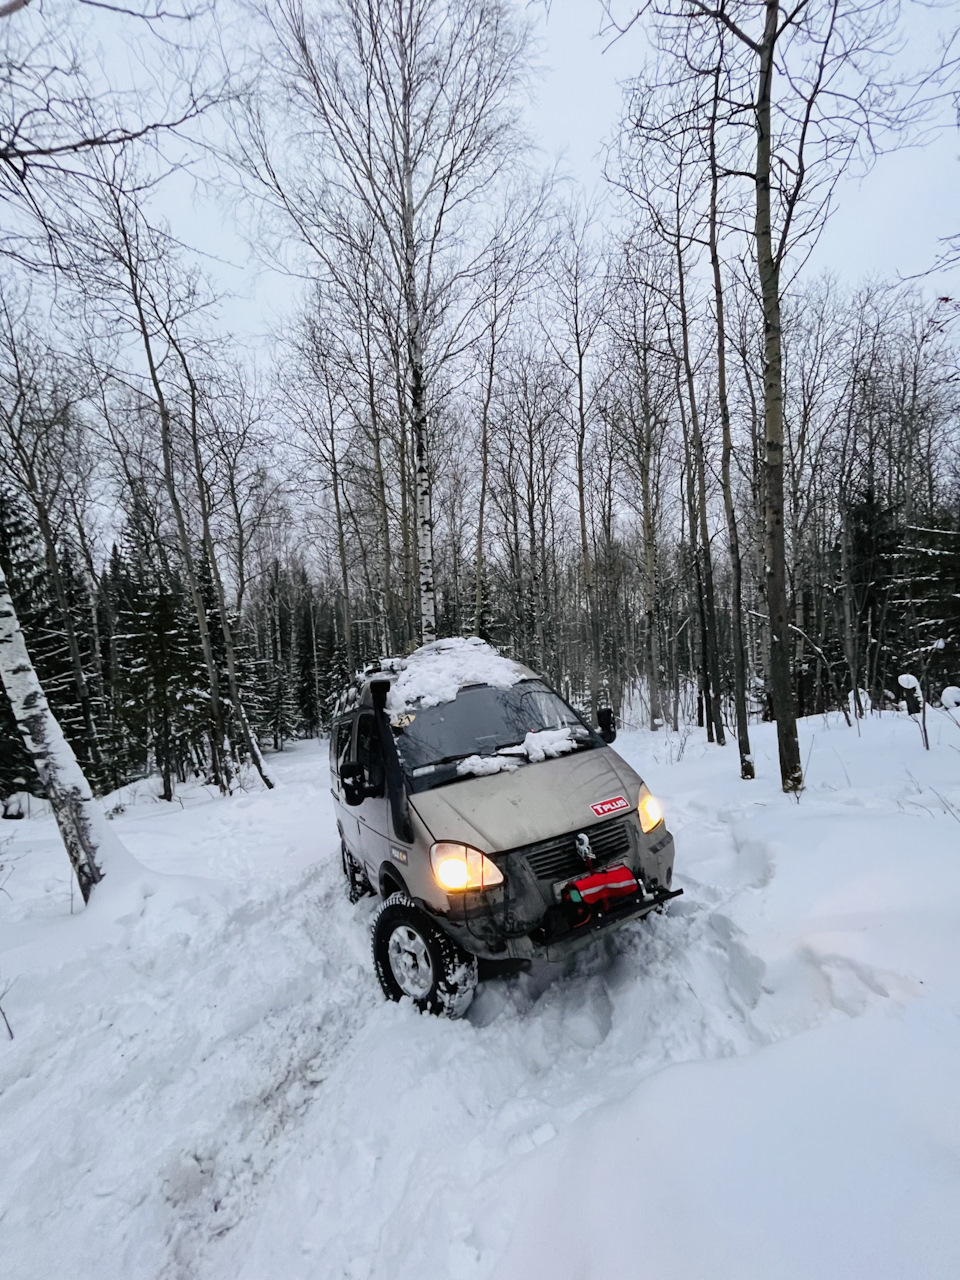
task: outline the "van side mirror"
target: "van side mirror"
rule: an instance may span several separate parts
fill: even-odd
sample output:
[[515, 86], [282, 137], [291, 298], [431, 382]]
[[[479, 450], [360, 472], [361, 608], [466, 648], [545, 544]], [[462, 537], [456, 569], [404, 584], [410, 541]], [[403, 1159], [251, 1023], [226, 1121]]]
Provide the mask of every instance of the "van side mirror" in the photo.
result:
[[343, 788], [345, 802], [348, 806], [355, 807], [362, 803], [366, 794], [365, 778], [363, 766], [358, 762], [349, 762], [342, 765], [340, 771], [340, 781]]
[[612, 709], [608, 707], [598, 708], [597, 716], [599, 727], [599, 735], [605, 743], [609, 744], [615, 741], [617, 734], [614, 713]]

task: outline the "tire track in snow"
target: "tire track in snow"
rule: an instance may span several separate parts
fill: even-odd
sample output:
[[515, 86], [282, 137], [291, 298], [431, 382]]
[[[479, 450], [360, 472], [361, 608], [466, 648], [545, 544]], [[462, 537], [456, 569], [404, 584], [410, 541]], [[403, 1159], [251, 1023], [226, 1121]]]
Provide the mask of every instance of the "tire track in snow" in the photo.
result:
[[237, 1052], [260, 1069], [223, 1101], [218, 1123], [199, 1124], [196, 1139], [176, 1151], [164, 1167], [161, 1191], [167, 1210], [169, 1259], [156, 1274], [163, 1280], [194, 1280], [201, 1255], [209, 1243], [232, 1231], [258, 1197], [263, 1183], [295, 1139], [305, 1117], [324, 1088], [331, 1068], [378, 1003], [370, 981], [365, 981], [366, 947], [340, 967], [336, 958], [316, 952], [320, 940], [331, 936], [330, 922], [346, 915], [337, 884], [315, 892], [318, 873], [313, 873], [264, 912], [262, 928], [273, 930], [292, 905], [314, 957], [306, 962], [306, 981], [293, 981], [288, 1001], [265, 1012], [254, 1026], [220, 1043], [204, 1065], [205, 1082], [218, 1088], [230, 1075], [229, 1059]]
[[[56, 1106], [60, 1145], [16, 1152], [0, 1172], [0, 1224], [31, 1220], [36, 1249], [23, 1263], [22, 1280], [68, 1274], [74, 1279], [139, 1276], [192, 1276], [195, 1255], [208, 1239], [235, 1226], [324, 1081], [331, 1063], [377, 1005], [366, 967], [365, 939], [352, 946], [352, 918], [337, 962], [319, 945], [340, 936], [348, 914], [330, 865], [325, 865], [266, 897], [227, 909], [212, 899], [178, 913], [176, 930], [157, 940], [149, 910], [132, 928], [122, 960], [114, 947], [104, 948], [102, 966], [88, 956], [78, 972], [63, 970], [56, 1000], [18, 1037], [4, 1063], [0, 1111], [16, 1108], [19, 1131], [50, 1132], [49, 1106]], [[97, 1254], [98, 1223], [113, 1241], [122, 1240], [121, 1254], [106, 1260]], [[63, 1240], [77, 1242], [64, 1272]], [[103, 987], [91, 990], [90, 973], [102, 968]]]
[[[565, 966], [539, 966], [528, 974], [483, 986], [467, 1019], [458, 1024], [418, 1017], [411, 1008], [384, 1006], [373, 1009], [289, 1144], [287, 1159], [275, 1167], [256, 1215], [199, 1257], [196, 1275], [214, 1278], [306, 1277], [420, 1280], [426, 1275], [475, 1280], [489, 1274], [488, 1257], [473, 1246], [471, 1209], [480, 1191], [523, 1154], [551, 1140], [586, 1113], [614, 1102], [654, 1073], [677, 1063], [746, 1054], [837, 1014], [850, 1015], [854, 1006], [824, 997], [809, 959], [798, 958], [789, 1018], [781, 1007], [780, 976], [771, 977], [726, 913], [693, 898], [663, 917], [636, 924], [599, 941]], [[849, 975], [862, 1007], [884, 995], [870, 976]]]
[[[720, 875], [685, 881], [689, 895], [668, 915], [611, 934], [565, 967], [542, 966], [525, 976], [486, 985], [465, 1023], [442, 1023], [381, 1002], [369, 964], [368, 906], [348, 907], [332, 849], [314, 871], [274, 892], [225, 908], [214, 899], [179, 908], [174, 927], [157, 934], [150, 910], [131, 929], [127, 948], [104, 948], [102, 982], [91, 988], [92, 966], [64, 974], [57, 1000], [39, 1011], [3, 1068], [8, 1087], [0, 1108], [17, 1107], [20, 1133], [55, 1104], [63, 1138], [61, 1149], [14, 1152], [0, 1172], [0, 1226], [28, 1220], [38, 1247], [20, 1280], [70, 1274], [71, 1280], [311, 1277], [397, 1280], [428, 1275], [473, 1280], [488, 1268], [471, 1241], [470, 1207], [478, 1190], [514, 1161], [672, 1063], [742, 1054], [836, 1016], [855, 1016], [891, 989], [887, 979], [833, 957], [797, 952], [773, 972], [766, 969], [728, 913], [744, 895], [757, 895], [775, 872], [774, 858], [763, 842], [737, 843], [736, 809], [717, 819], [692, 804], [672, 823], [684, 845], [715, 848]], [[251, 841], [247, 818], [231, 815], [238, 858]], [[71, 1241], [70, 1267], [57, 1267], [56, 1236]], [[118, 1252], [106, 1260], [97, 1251], [98, 1235], [111, 1240]], [[22, 1042], [32, 1045], [19, 1076], [13, 1065]]]

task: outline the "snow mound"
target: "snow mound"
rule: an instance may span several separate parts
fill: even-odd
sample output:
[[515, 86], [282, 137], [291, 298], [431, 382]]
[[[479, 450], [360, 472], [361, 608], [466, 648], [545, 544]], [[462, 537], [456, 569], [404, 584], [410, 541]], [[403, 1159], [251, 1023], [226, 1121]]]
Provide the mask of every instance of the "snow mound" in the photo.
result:
[[528, 732], [523, 743], [524, 752], [531, 763], [537, 763], [548, 758], [555, 758], [574, 750], [576, 746], [569, 729], [565, 727], [560, 729]]
[[494, 648], [477, 637], [457, 637], [432, 642], [414, 651], [391, 688], [387, 703], [390, 714], [402, 713], [415, 704], [421, 707], [430, 707], [454, 700], [460, 688], [473, 684], [485, 684], [505, 690], [524, 678], [527, 672], [519, 665], [505, 658]]
[[504, 771], [512, 771], [519, 767], [515, 757], [523, 756], [531, 763], [538, 763], [549, 758], [556, 758], [575, 749], [577, 745], [568, 727], [528, 732], [522, 744], [512, 747], [504, 747], [495, 755], [489, 756], [471, 755], [457, 765], [457, 773], [461, 775], [487, 776]]
[[519, 766], [517, 761], [503, 755], [486, 756], [472, 755], [459, 762], [457, 768], [457, 775], [487, 776], [503, 772], [515, 771]]

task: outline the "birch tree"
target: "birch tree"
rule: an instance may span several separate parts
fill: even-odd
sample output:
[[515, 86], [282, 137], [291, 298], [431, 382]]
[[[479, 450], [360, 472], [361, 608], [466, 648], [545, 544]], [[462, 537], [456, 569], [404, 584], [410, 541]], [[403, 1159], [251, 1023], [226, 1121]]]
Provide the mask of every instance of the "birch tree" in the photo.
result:
[[662, 727], [666, 719], [660, 632], [660, 589], [658, 563], [666, 541], [661, 520], [665, 444], [674, 408], [672, 361], [662, 350], [670, 290], [670, 264], [663, 263], [663, 255], [642, 242], [632, 241], [623, 246], [616, 277], [615, 308], [608, 320], [614, 338], [612, 354], [617, 368], [614, 382], [621, 415], [628, 429], [624, 452], [625, 464], [639, 491], [642, 600], [644, 618], [643, 665], [646, 670], [649, 702], [649, 726], [652, 731]]
[[548, 340], [569, 381], [567, 416], [573, 444], [572, 466], [576, 495], [582, 571], [585, 591], [590, 642], [589, 652], [590, 712], [595, 724], [600, 700], [601, 662], [601, 625], [593, 550], [588, 515], [589, 504], [587, 459], [591, 434], [599, 416], [596, 401], [600, 382], [597, 349], [602, 328], [607, 288], [607, 264], [598, 248], [596, 220], [590, 213], [573, 205], [568, 212], [551, 273], [555, 301], [546, 319]]
[[434, 380], [444, 364], [467, 345], [476, 295], [473, 287], [490, 252], [492, 231], [484, 227], [494, 185], [515, 160], [519, 143], [515, 99], [526, 75], [526, 29], [503, 0], [345, 0], [311, 9], [300, 0], [283, 0], [263, 10], [272, 38], [261, 95], [239, 127], [242, 164], [312, 254], [322, 279], [337, 280], [339, 253], [363, 257], [380, 276], [379, 291], [400, 324], [402, 411], [413, 441], [421, 640], [430, 641], [436, 635], [430, 418]]
[[72, 867], [85, 902], [104, 873], [98, 859], [97, 817], [91, 790], [48, 704], [30, 658], [19, 624], [4, 574], [0, 567], [0, 675], [19, 730], [52, 809]]
[[60, 562], [60, 552], [71, 496], [88, 481], [92, 464], [80, 417], [83, 390], [76, 369], [68, 373], [70, 361], [42, 341], [26, 303], [15, 309], [8, 295], [0, 301], [0, 461], [7, 479], [29, 503], [43, 546], [48, 579], [54, 591], [83, 722], [83, 753], [95, 779], [101, 781], [103, 762], [93, 704], [91, 673], [86, 668]]

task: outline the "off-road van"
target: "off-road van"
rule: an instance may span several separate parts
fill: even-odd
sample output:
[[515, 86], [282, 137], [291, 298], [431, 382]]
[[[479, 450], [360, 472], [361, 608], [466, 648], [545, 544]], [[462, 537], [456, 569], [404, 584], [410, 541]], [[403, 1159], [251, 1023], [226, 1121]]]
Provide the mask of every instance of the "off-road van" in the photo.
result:
[[658, 804], [639, 777], [609, 746], [615, 735], [612, 713], [601, 714], [600, 731], [594, 730], [535, 673], [476, 639], [453, 639], [426, 645], [407, 658], [386, 660], [360, 674], [339, 698], [332, 727], [330, 763], [343, 866], [352, 902], [371, 891], [383, 898], [372, 931], [373, 960], [384, 994], [392, 1000], [409, 997], [423, 1010], [459, 1017], [468, 1006], [477, 982], [478, 960], [559, 959], [600, 931], [646, 915], [682, 891], [671, 889], [675, 849]]

